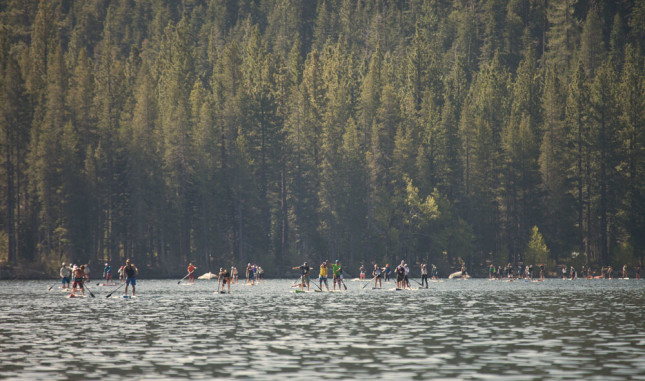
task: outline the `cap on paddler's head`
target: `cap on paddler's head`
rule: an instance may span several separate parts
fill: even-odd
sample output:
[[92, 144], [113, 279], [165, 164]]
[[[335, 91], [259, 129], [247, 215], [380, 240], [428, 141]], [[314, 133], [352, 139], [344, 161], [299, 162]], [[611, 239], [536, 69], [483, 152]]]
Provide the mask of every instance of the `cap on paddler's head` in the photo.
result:
[[305, 260], [304, 265], [307, 265], [307, 261], [306, 262]]
[[337, 263], [340, 261], [338, 259], [334, 261]]
[[105, 266], [108, 266], [108, 263], [105, 263]]
[[62, 266], [65, 266], [65, 262], [62, 262]]

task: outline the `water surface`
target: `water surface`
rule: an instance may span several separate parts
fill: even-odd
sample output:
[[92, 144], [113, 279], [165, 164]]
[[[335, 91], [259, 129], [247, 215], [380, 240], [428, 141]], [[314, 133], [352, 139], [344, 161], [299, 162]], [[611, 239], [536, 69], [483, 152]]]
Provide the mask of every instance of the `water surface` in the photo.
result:
[[[122, 288], [106, 299], [113, 287], [97, 287], [95, 281], [89, 284], [96, 298], [70, 299], [56, 287], [46, 291], [54, 282], [0, 281], [0, 379], [36, 379], [59, 380], [84, 379], [202, 379], [225, 378], [267, 379], [343, 379], [358, 378], [391, 379], [538, 380], [549, 379], [645, 380], [645, 280], [548, 280], [543, 282], [468, 280], [449, 280], [430, 284], [430, 288], [410, 291], [376, 290], [362, 282], [347, 281], [347, 292], [294, 293], [291, 280], [269, 280], [255, 286], [233, 285], [230, 295], [216, 293], [217, 281], [198, 281], [192, 286], [177, 285], [177, 280], [138, 280], [136, 299], [121, 299]], [[395, 287], [390, 281], [383, 288]]]

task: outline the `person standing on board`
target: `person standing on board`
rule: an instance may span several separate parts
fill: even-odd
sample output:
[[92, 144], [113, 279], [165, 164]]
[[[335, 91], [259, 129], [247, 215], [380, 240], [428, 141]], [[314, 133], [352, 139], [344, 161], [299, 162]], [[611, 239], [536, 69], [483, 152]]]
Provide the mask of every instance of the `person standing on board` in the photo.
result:
[[627, 278], [627, 266], [625, 263], [622, 269], [622, 278]]
[[90, 269], [89, 264], [85, 264], [84, 267], [84, 277], [85, 281], [89, 281], [90, 277]]
[[246, 273], [247, 283], [251, 283], [251, 285], [254, 285], [254, 276], [253, 267], [250, 263], [247, 264]]
[[105, 266], [103, 272], [103, 277], [105, 280], [105, 284], [108, 285], [112, 283], [113, 283], [112, 280], [111, 265], [110, 267], [109, 263], [105, 263]]
[[402, 260], [400, 265], [396, 267], [395, 271], [397, 278], [397, 289], [401, 289], [405, 288], [405, 279], [404, 281], [405, 275], [405, 262]]
[[62, 288], [63, 289], [69, 289], [70, 287], [70, 281], [71, 275], [72, 273], [70, 268], [66, 266], [67, 265], [63, 262], [59, 271], [59, 274], [61, 278]]
[[382, 272], [380, 266], [379, 268], [377, 264], [374, 264], [374, 268], [372, 274], [374, 278], [374, 288], [376, 289], [378, 283], [378, 289], [382, 288]]
[[359, 269], [359, 279], [361, 280], [365, 280], [366, 276], [366, 270], [364, 265], [362, 263]]
[[220, 268], [220, 270], [218, 276], [218, 282], [221, 282], [221, 287], [222, 293], [224, 290], [224, 286], [227, 285], [227, 293], [230, 293], [231, 277], [231, 275], [227, 268]]
[[421, 286], [422, 288], [425, 281], [425, 288], [428, 288], [428, 269], [426, 264], [422, 262], [421, 267]]
[[383, 270], [384, 278], [385, 282], [389, 282], [392, 270], [390, 269], [389, 264], [386, 264], [385, 268], [383, 268]]
[[319, 287], [321, 291], [322, 289], [322, 284], [324, 283], [327, 290], [328, 291], [329, 291], [327, 279], [328, 269], [328, 263], [326, 260], [321, 263], [319, 273]]
[[336, 260], [334, 264], [332, 265], [333, 279], [333, 290], [337, 289], [336, 288], [336, 284], [338, 284], [339, 290], [341, 290], [342, 280], [341, 275], [342, 277], [342, 266], [339, 261], [340, 260]]
[[309, 281], [309, 275], [311, 268], [309, 267], [307, 262], [305, 261], [302, 265], [291, 268], [294, 270], [301, 269], [300, 287], [302, 291], [304, 288], [305, 283], [307, 287], [307, 291], [309, 291], [310, 282]]
[[78, 286], [84, 296], [84, 288], [83, 284], [85, 278], [84, 265], [80, 265], [82, 266], [76, 268], [73, 272], [74, 280], [72, 287], [72, 294], [76, 294], [77, 285]]
[[195, 266], [191, 263], [190, 262], [187, 268], [188, 274], [189, 272], [188, 277], [189, 284], [193, 284], [194, 282], [194, 271], [198, 268]]
[[495, 269], [495, 267], [492, 263], [489, 267], [489, 278], [491, 281], [494, 277]]
[[131, 285], [132, 287], [132, 296], [135, 296], [136, 277], [138, 273], [138, 269], [135, 265], [131, 263], [130, 259], [127, 259], [123, 271], [125, 278], [125, 283], [126, 283], [124, 295], [127, 295], [128, 286]]
[[641, 269], [640, 264], [638, 267], [637, 265], [636, 275], [636, 279], [639, 280], [640, 280], [640, 273]]
[[120, 284], [124, 282], [124, 276], [125, 278], [124, 272], [123, 270], [125, 266], [123, 265], [121, 265], [118, 271], [119, 277]]
[[432, 279], [434, 280], [438, 280], [438, 270], [436, 265], [432, 264]]
[[545, 277], [545, 266], [546, 265], [542, 264], [540, 266], [540, 280], [544, 281]]
[[234, 266], [232, 266], [231, 269], [232, 282], [237, 283], [238, 283], [238, 278], [239, 276], [237, 268]]

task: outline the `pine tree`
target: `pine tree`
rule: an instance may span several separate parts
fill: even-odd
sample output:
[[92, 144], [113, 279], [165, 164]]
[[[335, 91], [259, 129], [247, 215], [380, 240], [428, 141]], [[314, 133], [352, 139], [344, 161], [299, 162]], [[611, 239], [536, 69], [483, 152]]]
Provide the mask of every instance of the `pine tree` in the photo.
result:
[[14, 264], [22, 255], [20, 242], [22, 238], [21, 234], [23, 224], [21, 211], [24, 206], [22, 199], [25, 191], [23, 177], [31, 124], [30, 104], [20, 69], [14, 55], [9, 52], [9, 42], [6, 33], [0, 33], [0, 49], [4, 53], [0, 65], [1, 70], [0, 85], [0, 163], [2, 163], [2, 172], [1, 183], [5, 185], [0, 194], [2, 194], [2, 204], [1, 209], [6, 219], [3, 219], [1, 226], [7, 235], [7, 261]]
[[587, 265], [590, 263], [591, 257], [589, 237], [590, 213], [590, 194], [589, 183], [590, 165], [589, 107], [590, 109], [587, 78], [581, 61], [573, 74], [568, 87], [565, 114], [566, 120], [574, 147], [574, 168], [572, 168], [572, 180], [575, 184], [575, 196], [577, 212], [577, 220], [578, 242], [580, 253], [584, 253]]
[[562, 1], [549, 1], [546, 13], [549, 26], [546, 32], [547, 38], [547, 44], [546, 49], [547, 61], [558, 72], [566, 72], [570, 67], [573, 53], [579, 37], [580, 32], [574, 14], [576, 4], [579, 0], [566, 0]]
[[576, 234], [575, 230], [576, 218], [575, 200], [572, 196], [574, 186], [571, 175], [574, 164], [575, 153], [572, 148], [573, 138], [569, 129], [571, 126], [565, 121], [566, 90], [555, 71], [555, 64], [546, 69], [542, 102], [544, 112], [542, 128], [543, 132], [540, 148], [539, 162], [543, 195], [542, 207], [543, 223], [543, 231], [546, 238], [551, 244], [554, 252], [563, 252], [567, 249], [579, 246], [573, 238]]
[[599, 231], [600, 241], [599, 245], [600, 257], [602, 265], [609, 264], [611, 247], [612, 243], [610, 238], [615, 236], [614, 231], [615, 227], [609, 224], [616, 212], [616, 195], [618, 184], [615, 169], [619, 163], [617, 144], [616, 140], [618, 127], [617, 119], [618, 113], [618, 108], [615, 91], [616, 83], [615, 73], [609, 63], [605, 63], [596, 71], [596, 76], [590, 90], [591, 113], [593, 144], [592, 148], [595, 152], [598, 168], [594, 168], [596, 176], [595, 181], [598, 185], [599, 197], [597, 213], [600, 220]]
[[622, 171], [622, 177], [627, 181], [627, 187], [624, 191], [622, 213], [626, 214], [626, 221], [629, 238], [635, 254], [642, 265], [645, 254], [645, 183], [643, 175], [645, 168], [645, 132], [642, 127], [645, 122], [645, 77], [642, 73], [643, 64], [642, 59], [637, 53], [636, 48], [630, 44], [626, 46], [625, 59], [618, 97], [620, 101], [620, 119], [622, 123], [621, 140], [621, 146], [625, 153], [623, 160]]
[[597, 10], [595, 7], [590, 7], [583, 26], [581, 37], [579, 56], [584, 65], [585, 70], [588, 77], [593, 78], [596, 70], [604, 60], [605, 52], [604, 42], [602, 34], [602, 23]]

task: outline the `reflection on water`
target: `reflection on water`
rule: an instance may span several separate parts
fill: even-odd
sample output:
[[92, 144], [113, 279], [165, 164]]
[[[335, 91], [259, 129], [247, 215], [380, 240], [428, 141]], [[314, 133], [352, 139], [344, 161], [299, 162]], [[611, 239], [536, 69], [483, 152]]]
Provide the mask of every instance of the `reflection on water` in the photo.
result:
[[627, 280], [548, 280], [540, 283], [519, 281], [453, 280], [431, 284], [430, 289], [406, 291], [374, 290], [360, 282], [347, 282], [348, 291], [331, 293], [294, 293], [289, 280], [271, 280], [255, 286], [233, 285], [231, 294], [216, 294], [217, 281], [199, 281], [193, 286], [177, 285], [177, 281], [140, 280], [137, 286], [138, 299], [120, 299], [120, 290], [107, 300], [111, 287], [91, 287], [97, 298], [70, 299], [56, 288], [46, 292], [52, 282], [0, 282], [0, 379], [39, 379], [56, 380], [79, 379], [179, 379], [246, 378], [253, 379], [304, 378], [459, 379], [506, 379], [510, 380], [573, 379], [621, 380], [645, 379], [645, 325], [644, 313], [645, 281]]

